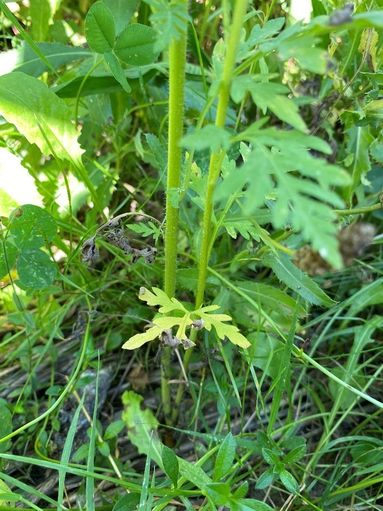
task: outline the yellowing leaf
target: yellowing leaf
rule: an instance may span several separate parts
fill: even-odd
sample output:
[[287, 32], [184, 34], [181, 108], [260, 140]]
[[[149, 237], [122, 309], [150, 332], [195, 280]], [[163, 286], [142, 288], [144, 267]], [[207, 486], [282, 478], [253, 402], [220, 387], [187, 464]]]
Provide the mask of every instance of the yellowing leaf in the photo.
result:
[[153, 292], [149, 291], [147, 288], [142, 287], [139, 294], [139, 298], [144, 301], [151, 306], [160, 306], [159, 312], [163, 313], [167, 313], [175, 310], [179, 310], [183, 312], [187, 312], [185, 308], [177, 299], [173, 298], [169, 298], [165, 292], [158, 288], [154, 287], [152, 288]]
[[136, 349], [140, 347], [144, 344], [148, 342], [153, 340], [159, 336], [163, 330], [156, 325], [147, 330], [147, 331], [143, 333], [137, 334], [130, 338], [122, 347], [124, 349], [132, 350]]

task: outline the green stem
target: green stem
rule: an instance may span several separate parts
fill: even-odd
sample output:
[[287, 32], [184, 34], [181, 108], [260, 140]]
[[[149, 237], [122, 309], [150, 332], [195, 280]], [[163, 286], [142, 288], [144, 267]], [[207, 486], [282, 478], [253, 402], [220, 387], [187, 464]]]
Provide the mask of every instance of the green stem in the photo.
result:
[[[213, 195], [222, 164], [225, 154], [225, 150], [219, 150], [212, 153], [209, 166], [207, 187], [203, 219], [202, 224], [202, 239], [198, 270], [198, 277], [196, 299], [196, 308], [199, 308], [203, 302], [205, 290], [208, 263], [210, 254], [211, 242], [211, 227], [213, 208]], [[227, 44], [222, 79], [220, 87], [215, 125], [218, 127], [224, 127], [225, 123], [235, 62], [243, 21], [246, 13], [248, 0], [236, 0], [235, 5], [230, 35]]]
[[[182, 151], [180, 143], [183, 133], [184, 91], [187, 37], [187, 31], [186, 26], [179, 38], [171, 41], [169, 48], [169, 114], [168, 147], [167, 189], [166, 206], [165, 251], [165, 261], [164, 290], [168, 296], [174, 296], [176, 283], [177, 243], [179, 208], [172, 203], [170, 194], [180, 188], [182, 157]], [[169, 379], [171, 364], [171, 347], [165, 347], [162, 352], [161, 367], [161, 393], [166, 423], [170, 423], [172, 410], [169, 383]], [[184, 4], [187, 10], [187, 0], [180, 0], [179, 4]]]
[[[198, 277], [195, 304], [196, 308], [201, 307], [204, 299], [208, 264], [211, 249], [213, 245], [212, 232], [213, 194], [221, 169], [222, 162], [225, 155], [225, 151], [219, 150], [212, 153], [209, 166], [207, 187], [202, 224], [202, 238], [198, 268]], [[226, 118], [230, 95], [230, 91], [235, 64], [236, 55], [243, 23], [247, 8], [248, 0], [237, 0], [235, 4], [230, 34], [227, 42], [222, 79], [218, 96], [218, 103], [215, 124], [218, 127], [224, 127]], [[185, 389], [185, 385], [179, 385], [177, 393], [173, 413], [172, 420], [176, 421]], [[187, 372], [191, 360], [192, 350], [185, 351], [183, 362], [185, 372]], [[197, 335], [196, 329], [191, 332], [191, 340], [194, 341]]]
[[373, 205], [364, 207], [351, 209], [347, 209], [333, 210], [337, 215], [342, 216], [364, 214], [374, 211], [378, 210], [383, 209], [383, 203], [381, 202], [380, 202]]

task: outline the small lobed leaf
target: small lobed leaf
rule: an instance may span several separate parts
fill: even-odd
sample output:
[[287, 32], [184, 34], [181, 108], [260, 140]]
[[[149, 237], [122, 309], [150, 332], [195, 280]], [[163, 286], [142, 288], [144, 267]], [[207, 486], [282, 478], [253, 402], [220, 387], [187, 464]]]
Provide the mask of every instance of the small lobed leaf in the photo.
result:
[[85, 20], [85, 33], [87, 41], [92, 50], [101, 54], [109, 52], [113, 49], [115, 38], [115, 29], [114, 20], [112, 12], [101, 0], [93, 4], [89, 10]]

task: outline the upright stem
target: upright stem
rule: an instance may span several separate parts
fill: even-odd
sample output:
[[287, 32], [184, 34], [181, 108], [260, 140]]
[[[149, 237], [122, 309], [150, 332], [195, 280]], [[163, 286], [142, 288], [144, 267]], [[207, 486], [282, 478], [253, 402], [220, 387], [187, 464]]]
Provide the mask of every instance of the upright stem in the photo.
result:
[[[208, 264], [212, 245], [212, 230], [211, 225], [213, 209], [213, 195], [215, 188], [221, 169], [222, 162], [225, 155], [225, 151], [219, 150], [211, 154], [208, 173], [208, 178], [202, 225], [202, 238], [199, 258], [197, 287], [195, 303], [196, 308], [201, 307], [204, 299]], [[218, 127], [224, 127], [226, 118], [230, 95], [230, 91], [235, 64], [237, 50], [240, 38], [240, 34], [247, 8], [248, 0], [236, 0], [234, 10], [230, 34], [227, 42], [223, 73], [218, 98], [218, 103], [215, 124]], [[176, 397], [172, 418], [174, 423], [178, 415], [178, 409], [183, 397], [184, 390], [184, 386], [179, 386]], [[183, 362], [185, 371], [187, 370], [191, 359], [192, 350], [190, 348], [185, 354]], [[191, 339], [194, 342], [196, 335], [196, 330], [192, 330]]]
[[[179, 144], [183, 134], [184, 91], [187, 37], [187, 27], [177, 39], [173, 39], [169, 47], [169, 113], [168, 146], [167, 190], [166, 205], [165, 252], [164, 290], [168, 296], [174, 296], [176, 283], [177, 245], [177, 239], [179, 208], [171, 204], [170, 193], [180, 187], [182, 158], [182, 150]], [[169, 382], [171, 363], [171, 351], [169, 347], [165, 347], [162, 352], [161, 367], [161, 392], [165, 418], [166, 422], [170, 422], [172, 409]], [[187, 10], [187, 0], [180, 0], [177, 2], [184, 5]]]
[[[204, 212], [202, 224], [202, 238], [198, 269], [198, 277], [196, 297], [196, 308], [200, 307], [203, 302], [206, 283], [207, 270], [211, 246], [211, 226], [213, 207], [213, 195], [222, 164], [225, 154], [225, 150], [219, 150], [212, 153], [209, 166], [207, 187]], [[234, 69], [237, 50], [240, 38], [240, 34], [247, 8], [248, 0], [237, 0], [235, 4], [230, 35], [226, 47], [226, 54], [224, 62], [223, 74], [219, 90], [217, 111], [215, 123], [216, 127], [224, 127], [230, 95], [230, 91]]]

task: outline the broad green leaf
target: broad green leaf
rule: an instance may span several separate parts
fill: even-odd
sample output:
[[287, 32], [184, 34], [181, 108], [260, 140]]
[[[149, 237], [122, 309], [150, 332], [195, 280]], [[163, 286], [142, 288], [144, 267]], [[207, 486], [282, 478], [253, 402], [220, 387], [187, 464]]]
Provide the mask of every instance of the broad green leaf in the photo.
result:
[[227, 508], [229, 508], [232, 499], [230, 485], [227, 483], [220, 483], [212, 482], [207, 487], [207, 494], [210, 499], [218, 506], [224, 506]]
[[30, 7], [29, 11], [31, 18], [32, 22], [31, 27], [31, 35], [35, 41], [44, 41], [48, 33], [49, 28], [49, 24], [52, 18], [53, 11], [52, 7], [53, 7], [52, 3], [56, 3], [49, 0], [30, 0]]
[[103, 436], [104, 440], [108, 440], [112, 438], [115, 438], [122, 430], [125, 426], [125, 422], [121, 420], [118, 420], [114, 421], [108, 425]]
[[289, 492], [295, 493], [298, 491], [299, 487], [298, 483], [294, 477], [291, 473], [284, 469], [279, 472], [279, 476], [282, 483]]
[[238, 289], [245, 291], [247, 295], [251, 296], [256, 301], [260, 301], [263, 307], [267, 307], [271, 310], [280, 309], [277, 311], [290, 316], [296, 309], [299, 316], [305, 315], [305, 308], [299, 303], [297, 307], [297, 302], [289, 295], [277, 287], [257, 282], [246, 280], [248, 281], [238, 281], [235, 283]]
[[185, 135], [182, 139], [181, 143], [183, 147], [200, 151], [209, 148], [213, 151], [216, 151], [222, 148], [227, 149], [230, 145], [230, 133], [223, 128], [211, 124], [199, 129], [195, 129], [192, 133]]
[[3, 241], [0, 237], [0, 279], [2, 278], [10, 272], [15, 264], [18, 251], [14, 245], [8, 241]]
[[248, 38], [247, 42], [249, 46], [253, 46], [260, 43], [265, 41], [278, 33], [282, 28], [285, 22], [285, 18], [283, 17], [273, 19], [269, 20], [263, 25], [258, 24], [253, 27]]
[[132, 493], [124, 495], [120, 498], [119, 498], [113, 507], [112, 511], [136, 511], [140, 501], [140, 495], [136, 493]]
[[292, 99], [285, 96], [289, 92], [288, 88], [281, 84], [270, 82], [256, 82], [253, 77], [247, 75], [243, 75], [234, 79], [232, 85], [231, 94], [234, 101], [238, 103], [242, 101], [245, 96], [246, 92], [250, 92], [254, 102], [265, 114], [267, 109], [274, 113], [278, 118], [301, 131], [306, 132], [307, 128], [303, 120], [299, 114], [299, 109]]
[[111, 52], [113, 48], [115, 40], [115, 28], [113, 15], [110, 9], [101, 1], [94, 3], [89, 10], [85, 20], [85, 33], [87, 41], [92, 50], [100, 54]]
[[[18, 71], [23, 72], [29, 75], [37, 77], [49, 69], [45, 62], [40, 59], [29, 45], [23, 42], [18, 48], [1, 52], [0, 57], [0, 76], [14, 71]], [[44, 42], [36, 44], [54, 69], [56, 69], [62, 65], [73, 61], [87, 58], [91, 56], [90, 50], [86, 48], [69, 46], [59, 43]]]
[[20, 207], [13, 211], [10, 217], [9, 231], [12, 236], [14, 243], [19, 249], [29, 249], [38, 248], [52, 241], [56, 233], [57, 228], [55, 221], [50, 214], [43, 209], [37, 206], [27, 204]]
[[72, 122], [72, 112], [63, 100], [57, 97], [47, 86], [37, 79], [20, 72], [13, 72], [0, 77], [0, 112], [8, 122], [14, 124], [20, 133], [25, 136], [31, 144], [35, 143], [45, 155], [53, 155], [60, 159], [68, 160], [77, 165], [81, 165], [81, 156], [83, 152], [78, 142], [78, 133]]
[[162, 458], [162, 445], [157, 435], [158, 422], [150, 409], [142, 410], [141, 405], [144, 398], [132, 391], [125, 391], [122, 396], [122, 401], [124, 406], [124, 410], [122, 414], [122, 419], [127, 426], [128, 436], [130, 440], [137, 448], [141, 454], [149, 455], [163, 469]]
[[19, 282], [23, 288], [41, 289], [52, 284], [57, 275], [57, 269], [55, 264], [47, 254], [37, 249], [28, 249], [22, 251], [18, 257], [16, 262], [16, 266], [19, 278]]
[[285, 61], [291, 58], [295, 59], [301, 67], [315, 73], [324, 74], [327, 68], [328, 58], [326, 49], [319, 47], [321, 39], [312, 34], [299, 23], [294, 23], [280, 33], [276, 38], [264, 42], [260, 44], [260, 48], [264, 53], [276, 52], [281, 60]]
[[177, 487], [178, 478], [179, 472], [179, 466], [178, 459], [173, 450], [166, 446], [163, 446], [162, 451], [162, 459], [164, 470], [167, 475], [171, 480], [175, 487]]
[[262, 474], [260, 476], [257, 480], [256, 484], [256, 488], [260, 490], [264, 489], [270, 486], [274, 479], [273, 469], [268, 469]]
[[116, 33], [118, 34], [127, 26], [135, 12], [139, 0], [103, 0], [104, 4], [109, 8], [113, 15], [116, 29]]
[[109, 68], [115, 79], [119, 82], [123, 89], [127, 93], [131, 92], [131, 88], [127, 80], [123, 69], [118, 59], [114, 53], [110, 52], [104, 54], [104, 58]]
[[156, 31], [149, 26], [136, 23], [126, 27], [118, 37], [115, 46], [115, 52], [118, 58], [130, 65], [135, 66], [141, 66], [151, 64], [155, 59], [155, 55], [154, 46], [156, 38]]
[[225, 438], [221, 444], [217, 455], [214, 468], [213, 479], [216, 481], [222, 479], [229, 471], [233, 464], [235, 456], [236, 448], [236, 443], [235, 439], [230, 432]]
[[330, 307], [336, 303], [320, 288], [316, 282], [309, 277], [293, 264], [286, 254], [281, 254], [277, 255], [269, 254], [262, 260], [263, 264], [270, 267], [274, 272], [280, 281], [287, 285], [291, 289], [295, 291], [307, 301], [314, 304]]
[[[132, 391], [126, 391], [122, 396], [124, 408], [122, 415], [122, 420], [124, 420], [127, 427], [129, 440], [136, 446], [141, 454], [149, 455], [157, 463], [161, 469], [164, 469], [162, 461], [162, 451], [164, 446], [160, 441], [157, 434], [158, 422], [151, 410], [141, 410], [142, 397]], [[186, 479], [194, 484], [198, 488], [205, 489], [207, 484], [211, 483], [211, 479], [207, 475], [202, 468], [178, 457], [179, 469], [181, 475]]]

